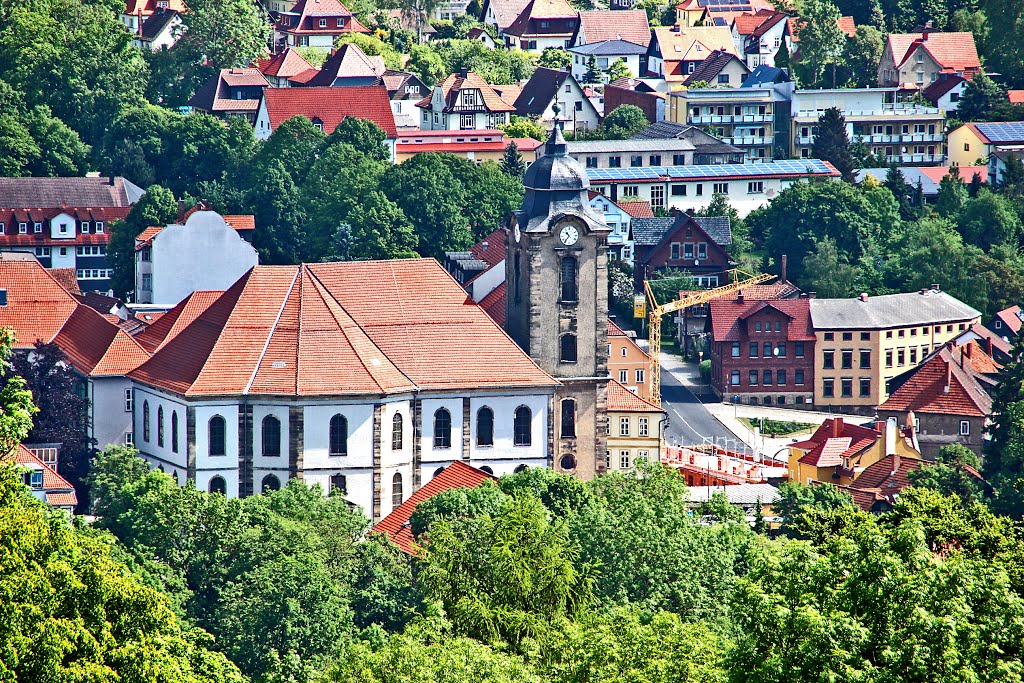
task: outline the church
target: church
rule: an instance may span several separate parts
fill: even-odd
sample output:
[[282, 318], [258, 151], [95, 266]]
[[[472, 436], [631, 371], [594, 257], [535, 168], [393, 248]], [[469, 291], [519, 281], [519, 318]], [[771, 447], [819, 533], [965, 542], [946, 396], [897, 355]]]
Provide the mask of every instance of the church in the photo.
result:
[[511, 338], [547, 373], [559, 381], [554, 393], [550, 429], [551, 458], [554, 469], [586, 480], [605, 470], [607, 464], [608, 302], [607, 273], [609, 227], [588, 201], [589, 180], [582, 165], [569, 156], [559, 125], [555, 126], [542, 155], [529, 167], [524, 177], [525, 195], [521, 209], [510, 219], [505, 267], [505, 327]]

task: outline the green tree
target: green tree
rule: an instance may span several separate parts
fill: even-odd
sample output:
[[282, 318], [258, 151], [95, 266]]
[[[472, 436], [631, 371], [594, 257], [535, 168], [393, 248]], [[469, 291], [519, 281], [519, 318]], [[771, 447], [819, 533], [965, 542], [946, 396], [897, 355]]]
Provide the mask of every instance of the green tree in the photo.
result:
[[420, 254], [442, 259], [446, 251], [468, 248], [472, 243], [472, 232], [468, 222], [463, 216], [459, 199], [466, 190], [449, 168], [442, 154], [424, 153], [415, 156], [402, 164], [389, 167], [383, 175], [382, 188], [389, 198], [412, 219], [419, 242]]
[[558, 473], [546, 468], [529, 468], [527, 470], [502, 477], [499, 483], [501, 490], [510, 496], [517, 496], [526, 492], [538, 498], [551, 513], [558, 517], [567, 517], [581, 511], [592, 502], [593, 498], [590, 492], [584, 484], [573, 477]]
[[386, 133], [373, 122], [365, 119], [349, 116], [342, 120], [327, 139], [327, 144], [346, 143], [350, 145], [358, 151], [377, 161], [388, 161], [388, 152], [385, 145]]
[[997, 377], [998, 382], [992, 392], [992, 417], [987, 432], [989, 438], [986, 443], [983, 471], [985, 478], [993, 488], [993, 499], [990, 504], [993, 510], [1020, 519], [1024, 514], [1024, 481], [1021, 474], [1024, 469], [1024, 338], [1018, 336], [1012, 348], [1010, 361], [1004, 364]]
[[833, 239], [827, 236], [818, 242], [814, 252], [807, 254], [803, 260], [802, 267], [803, 274], [800, 281], [805, 291], [813, 291], [822, 298], [844, 298], [855, 294], [858, 274], [855, 266], [850, 265], [844, 255], [840, 254]]
[[426, 45], [417, 45], [412, 47], [407, 68], [419, 75], [426, 85], [431, 86], [443, 80], [447, 76], [445, 60], [432, 48]]
[[1024, 299], [1024, 259], [1016, 246], [1006, 245], [998, 245], [987, 254], [980, 255], [975, 261], [974, 267], [978, 278], [983, 282], [986, 295], [986, 313], [990, 316], [996, 312], [1007, 308]]
[[949, 294], [981, 310], [986, 309], [985, 292], [975, 265], [981, 254], [980, 248], [964, 244], [961, 237], [948, 222], [937, 218], [925, 218], [907, 225], [900, 250], [892, 255], [886, 266], [888, 272], [887, 281], [894, 288], [901, 291], [912, 291], [937, 284]]
[[884, 41], [882, 33], [876, 28], [869, 25], [858, 25], [854, 38], [844, 40], [844, 47], [842, 59], [842, 81], [854, 87], [870, 87], [876, 85], [877, 71], [884, 48]]
[[799, 32], [800, 50], [800, 63], [802, 67], [801, 83], [811, 87], [821, 87], [825, 82], [826, 71], [831, 65], [833, 82], [835, 77], [835, 68], [845, 46], [846, 36], [839, 27], [840, 11], [830, 0], [804, 0], [802, 8], [801, 17], [804, 21]]
[[506, 147], [501, 160], [501, 170], [507, 175], [514, 178], [522, 179], [525, 173], [527, 166], [515, 140], [511, 140]]
[[830, 162], [841, 174], [843, 179], [848, 182], [854, 182], [854, 162], [851, 152], [849, 139], [847, 135], [845, 118], [839, 110], [833, 107], [826, 110], [819, 118], [817, 130], [814, 139], [811, 153], [812, 157]]
[[623, 58], [619, 58], [615, 62], [611, 64], [607, 71], [608, 77], [608, 81], [611, 82], [623, 78], [631, 78], [633, 75], [627, 64]]
[[53, 116], [48, 106], [40, 105], [30, 108], [23, 107], [23, 96], [0, 79], [0, 107], [4, 112], [0, 117], [0, 172], [8, 176], [69, 176], [82, 175], [86, 172], [89, 147], [82, 142], [78, 134], [59, 119]]
[[976, 197], [967, 201], [957, 217], [957, 227], [966, 243], [980, 247], [987, 252], [997, 245], [1015, 246], [1020, 243], [1022, 228], [1020, 217], [1009, 200], [982, 187]]
[[961, 94], [957, 109], [957, 117], [963, 121], [985, 121], [990, 120], [997, 106], [1006, 101], [1007, 97], [1005, 89], [982, 72], [969, 81]]
[[854, 508], [854, 502], [850, 494], [830, 484], [822, 484], [813, 486], [793, 481], [782, 482], [779, 488], [779, 501], [773, 506], [778, 515], [782, 517], [786, 526], [791, 527], [798, 524], [801, 518], [806, 515], [812, 510], [829, 511]]
[[107, 257], [112, 269], [111, 287], [116, 296], [129, 300], [133, 297], [135, 286], [135, 237], [149, 226], [164, 226], [175, 220], [178, 213], [178, 206], [171, 191], [158, 185], [151, 185], [131, 210], [125, 220], [114, 222], [110, 227], [111, 235], [107, 250]]
[[936, 212], [943, 217], [955, 219], [963, 208], [968, 199], [968, 194], [964, 180], [960, 176], [958, 167], [953, 166], [946, 175], [941, 178], [935, 204]]
[[1004, 75], [1007, 82], [1014, 87], [1024, 86], [1024, 47], [1013, 36], [1014, 31], [1024, 23], [1024, 6], [1014, 0], [980, 0], [980, 8], [986, 18], [989, 29], [986, 33], [984, 43], [988, 69]]
[[189, 11], [182, 15], [182, 36], [173, 49], [185, 51], [189, 54], [205, 58], [213, 69], [231, 68], [247, 66], [264, 55], [271, 33], [269, 18], [261, 5], [239, 0], [193, 0], [189, 5]]
[[746, 515], [742, 509], [730, 503], [725, 493], [721, 491], [715, 491], [709, 499], [698, 506], [696, 513], [702, 517], [710, 519], [720, 523], [726, 523], [733, 522], [746, 524]]
[[260, 165], [249, 185], [247, 206], [252, 212], [259, 228], [253, 236], [253, 246], [259, 251], [261, 263], [275, 265], [299, 263], [301, 253], [302, 229], [307, 223], [307, 209], [301, 198], [300, 191], [286, 165], [278, 158]]
[[572, 62], [570, 53], [563, 49], [552, 47], [548, 47], [543, 50], [537, 61], [537, 66], [562, 71], [569, 71]]
[[913, 204], [913, 188], [906, 181], [905, 177], [899, 167], [894, 162], [889, 165], [884, 186], [891, 191], [899, 206], [900, 215], [903, 220], [913, 220], [919, 217], [920, 207]]
[[12, 374], [12, 348], [16, 340], [13, 330], [9, 328], [0, 328], [0, 375], [6, 378], [0, 391], [0, 452], [8, 454], [28, 436], [33, 425], [33, 416], [38, 410], [34, 404], [32, 394], [24, 378]]
[[602, 76], [600, 71], [597, 67], [596, 59], [594, 55], [592, 55], [588, 58], [587, 65], [587, 69], [582, 80], [583, 84], [597, 84], [602, 82]]
[[638, 107], [626, 104], [617, 107], [606, 115], [601, 127], [607, 139], [626, 139], [639, 132], [646, 129], [650, 124], [642, 110]]
[[528, 118], [512, 116], [510, 123], [498, 126], [509, 138], [531, 138], [542, 141], [547, 138], [546, 131], [536, 122]]
[[461, 213], [468, 223], [474, 240], [481, 240], [506, 222], [511, 213], [519, 208], [523, 200], [524, 190], [521, 179], [504, 174], [497, 163], [491, 162], [476, 164], [457, 156], [445, 154], [440, 157], [464, 190], [460, 204], [462, 208]]
[[954, 443], [944, 446], [940, 449], [934, 464], [910, 472], [909, 477], [914, 486], [931, 489], [945, 496], [957, 496], [963, 505], [969, 505], [981, 499], [983, 484], [971, 470], [975, 472], [980, 469], [980, 460], [974, 452], [959, 443]]

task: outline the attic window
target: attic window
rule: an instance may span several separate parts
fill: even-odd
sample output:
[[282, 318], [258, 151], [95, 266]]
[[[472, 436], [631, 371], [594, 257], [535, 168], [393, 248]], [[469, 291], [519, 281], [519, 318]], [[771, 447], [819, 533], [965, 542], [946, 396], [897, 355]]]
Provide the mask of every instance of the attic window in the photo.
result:
[[319, 27], [321, 28], [325, 28], [327, 24], [327, 20], [325, 19], [319, 19]]
[[35, 233], [41, 233], [42, 231], [42, 223], [40, 222], [34, 222], [33, 227]]
[[8, 303], [7, 289], [0, 289], [0, 306], [7, 307]]

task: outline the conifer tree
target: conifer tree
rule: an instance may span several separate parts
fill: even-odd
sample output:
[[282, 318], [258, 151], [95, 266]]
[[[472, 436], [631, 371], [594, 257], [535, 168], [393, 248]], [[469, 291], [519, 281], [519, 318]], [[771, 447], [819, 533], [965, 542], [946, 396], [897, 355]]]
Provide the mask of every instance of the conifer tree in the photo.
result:
[[526, 169], [526, 164], [521, 154], [515, 141], [511, 141], [506, 148], [501, 161], [501, 169], [507, 175], [512, 177], [521, 179], [525, 173]]
[[987, 431], [989, 438], [986, 448], [983, 469], [984, 478], [992, 485], [995, 495], [991, 505], [994, 511], [1020, 518], [1024, 512], [1024, 491], [1022, 487], [1024, 471], [1024, 338], [1018, 336], [1011, 351], [1011, 360], [1003, 366], [998, 375], [998, 383], [993, 391], [992, 420]]
[[583, 83], [588, 84], [593, 84], [600, 83], [602, 79], [600, 70], [597, 68], [595, 56], [591, 55], [588, 60], [587, 65], [587, 70], [583, 78]]
[[826, 110], [820, 117], [812, 149], [812, 156], [817, 159], [828, 161], [841, 173], [843, 179], [852, 183], [854, 179], [854, 163], [849, 139], [847, 135], [845, 118], [838, 109], [834, 107]]

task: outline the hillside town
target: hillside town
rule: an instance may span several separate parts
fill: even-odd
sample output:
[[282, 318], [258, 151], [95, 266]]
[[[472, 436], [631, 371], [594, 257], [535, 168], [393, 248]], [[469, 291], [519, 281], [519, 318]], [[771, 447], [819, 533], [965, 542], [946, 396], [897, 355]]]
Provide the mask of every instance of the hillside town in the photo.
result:
[[1020, 681], [1024, 664], [1024, 144], [1024, 4], [1010, 0], [518, 0], [15, 0], [0, 7], [0, 468], [0, 679], [209, 683], [620, 683]]

